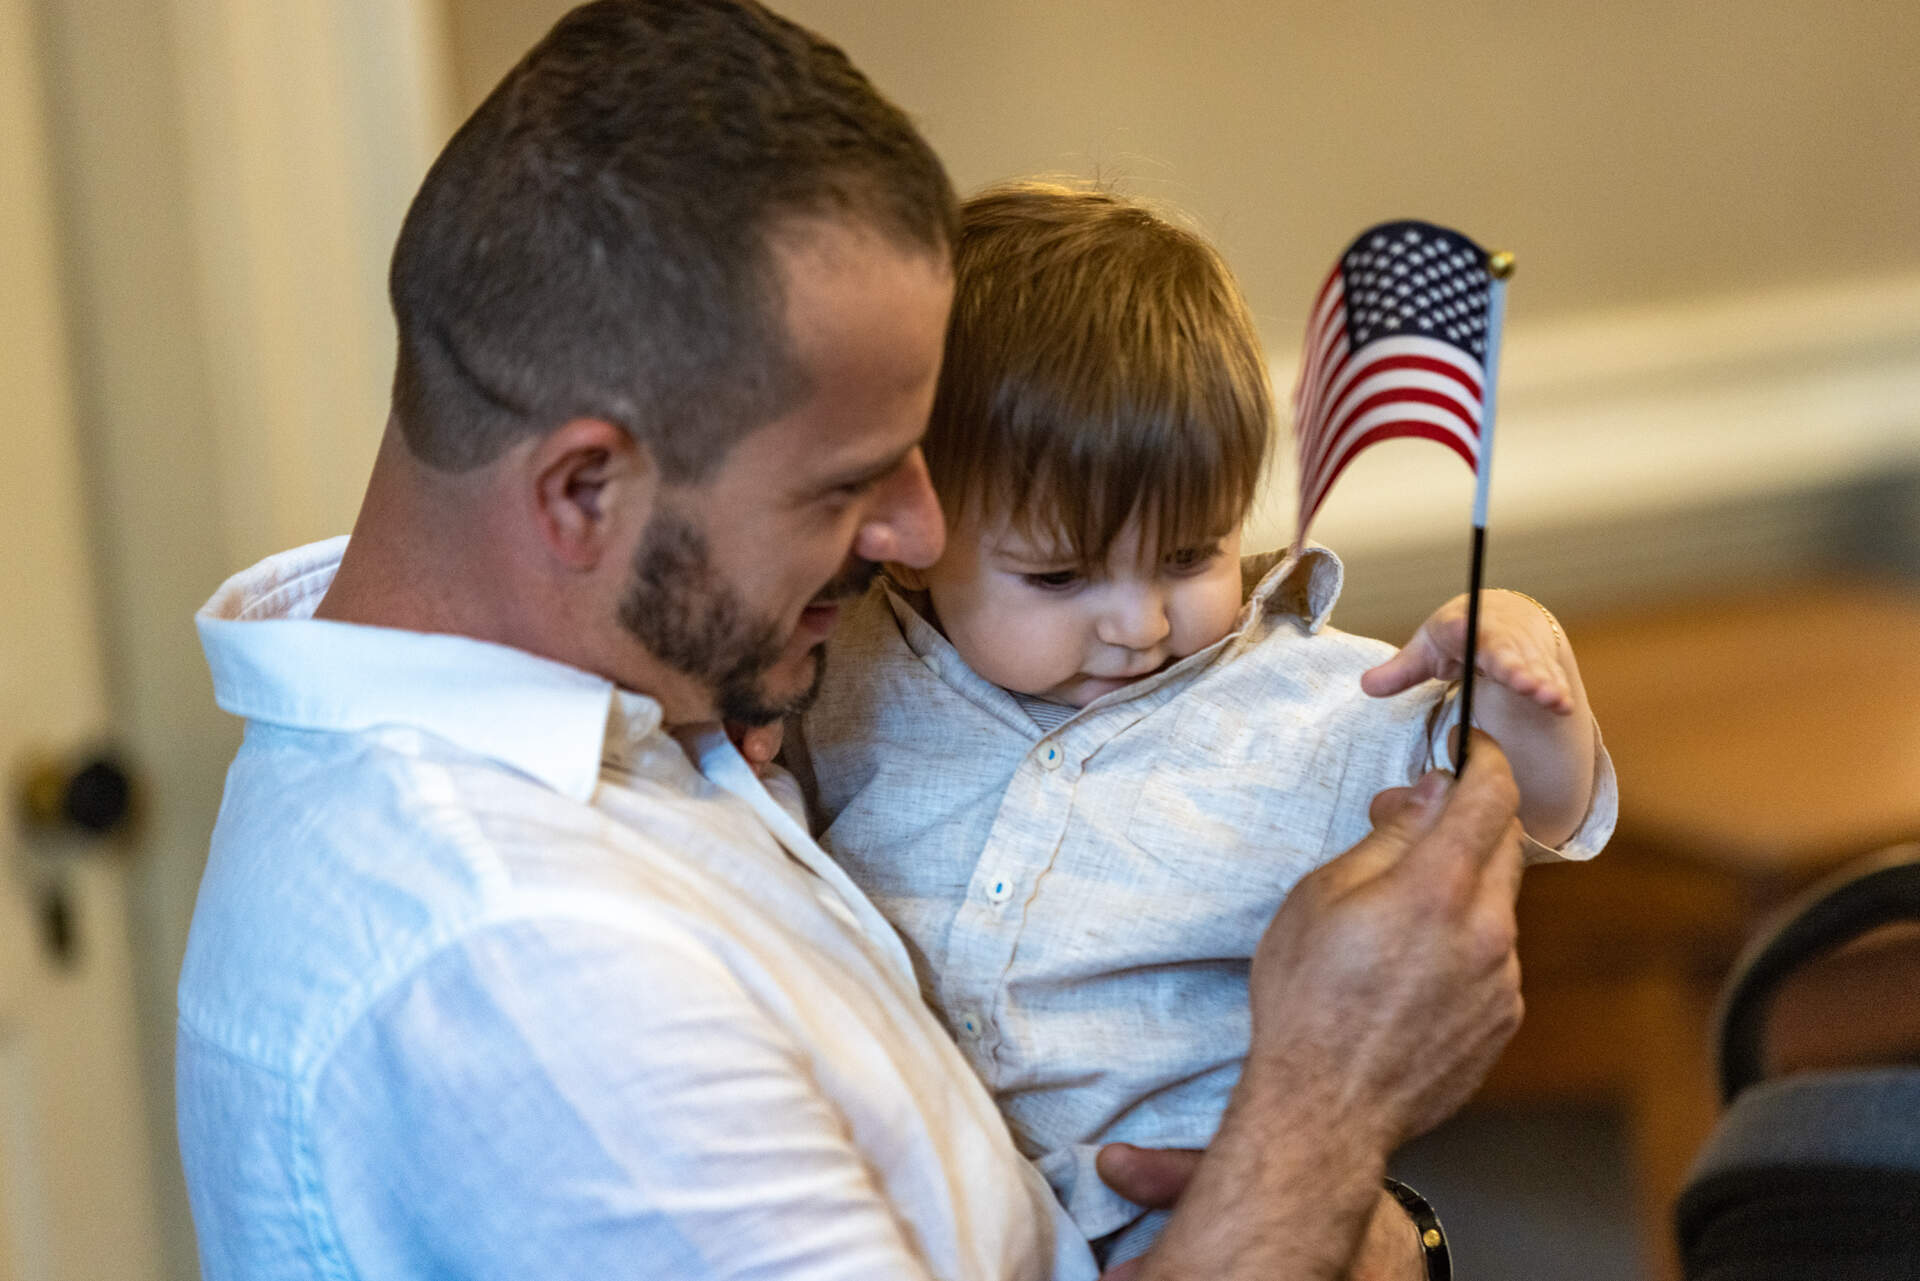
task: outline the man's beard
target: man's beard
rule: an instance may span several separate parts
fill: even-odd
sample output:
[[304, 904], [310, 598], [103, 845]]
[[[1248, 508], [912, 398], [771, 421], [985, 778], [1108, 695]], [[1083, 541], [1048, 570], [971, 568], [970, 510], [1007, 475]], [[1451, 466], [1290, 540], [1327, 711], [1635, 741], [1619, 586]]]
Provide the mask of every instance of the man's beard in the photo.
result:
[[[825, 645], [812, 647], [813, 673], [806, 689], [778, 698], [766, 687], [766, 674], [781, 658], [787, 642], [776, 620], [754, 615], [738, 591], [715, 570], [703, 532], [683, 515], [664, 508], [651, 518], [636, 553], [630, 585], [618, 606], [618, 620], [659, 661], [710, 688], [722, 719], [753, 727], [804, 711], [817, 696], [825, 671]], [[870, 562], [858, 562], [824, 587], [815, 600], [841, 600], [863, 592], [879, 568]]]

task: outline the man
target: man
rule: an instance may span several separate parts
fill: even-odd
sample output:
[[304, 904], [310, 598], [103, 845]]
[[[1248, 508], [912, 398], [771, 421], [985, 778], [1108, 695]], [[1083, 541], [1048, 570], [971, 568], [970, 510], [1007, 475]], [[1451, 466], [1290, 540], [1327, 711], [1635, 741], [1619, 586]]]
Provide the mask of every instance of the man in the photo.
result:
[[[602, 0], [565, 17], [450, 141], [408, 213], [391, 274], [401, 340], [392, 415], [353, 537], [275, 556], [223, 585], [199, 619], [221, 705], [250, 720], [214, 837], [181, 983], [178, 1082], [182, 1150], [207, 1277], [1091, 1277], [1094, 1263], [918, 996], [901, 942], [748, 767], [717, 723], [761, 724], [805, 704], [837, 609], [882, 560], [930, 564], [944, 535], [917, 448], [936, 376], [950, 291], [951, 189], [926, 144], [830, 45], [754, 6], [714, 0]], [[1511, 910], [1519, 860], [1511, 779], [1490, 743], [1454, 792], [1438, 776], [1379, 805], [1376, 836], [1302, 885], [1280, 913], [1254, 965], [1254, 1052], [1221, 1136], [1195, 1167], [1120, 1148], [1107, 1167], [1123, 1192], [1181, 1205], [1141, 1275], [1335, 1277], [1362, 1246], [1379, 1275], [1420, 1276], [1419, 1250], [1405, 1218], [1374, 1213], [1386, 1152], [1459, 1105], [1518, 1020]]]

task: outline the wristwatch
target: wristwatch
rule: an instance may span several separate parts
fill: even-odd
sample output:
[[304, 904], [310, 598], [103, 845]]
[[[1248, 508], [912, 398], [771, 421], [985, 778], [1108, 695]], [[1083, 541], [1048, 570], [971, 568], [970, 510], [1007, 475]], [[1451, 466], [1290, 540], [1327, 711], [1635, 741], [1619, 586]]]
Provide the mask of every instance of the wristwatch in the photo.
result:
[[1450, 1254], [1444, 1229], [1431, 1204], [1414, 1189], [1389, 1176], [1384, 1181], [1385, 1187], [1410, 1217], [1419, 1235], [1429, 1281], [1452, 1281], [1453, 1273]]

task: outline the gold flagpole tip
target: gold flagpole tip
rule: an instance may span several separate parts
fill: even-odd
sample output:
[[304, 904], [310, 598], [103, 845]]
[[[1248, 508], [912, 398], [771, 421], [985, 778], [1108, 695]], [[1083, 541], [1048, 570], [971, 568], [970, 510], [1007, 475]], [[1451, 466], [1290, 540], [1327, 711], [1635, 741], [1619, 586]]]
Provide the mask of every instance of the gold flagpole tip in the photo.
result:
[[1489, 274], [1496, 279], [1507, 280], [1513, 275], [1516, 266], [1514, 255], [1506, 251], [1496, 251], [1489, 256], [1488, 263]]

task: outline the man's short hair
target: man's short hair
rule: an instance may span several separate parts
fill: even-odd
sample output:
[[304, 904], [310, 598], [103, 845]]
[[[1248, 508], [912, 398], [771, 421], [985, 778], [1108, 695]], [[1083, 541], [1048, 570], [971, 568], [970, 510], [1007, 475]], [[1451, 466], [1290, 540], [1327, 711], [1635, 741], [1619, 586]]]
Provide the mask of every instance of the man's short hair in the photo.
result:
[[1142, 521], [1145, 553], [1158, 557], [1220, 537], [1241, 523], [1250, 508], [1272, 435], [1271, 388], [1251, 314], [1220, 256], [1199, 235], [1109, 191], [1027, 181], [992, 188], [965, 202], [956, 253], [955, 302], [924, 454], [949, 520], [1009, 521], [1027, 534], [1061, 540], [1084, 568], [1099, 566], [1130, 521]]
[[411, 453], [436, 468], [460, 471], [490, 462], [514, 442], [582, 416], [615, 422], [651, 451], [670, 482], [695, 481], [710, 473], [737, 440], [797, 405], [809, 389], [787, 341], [781, 274], [772, 235], [788, 218], [843, 217], [945, 259], [956, 231], [956, 201], [942, 165], [902, 112], [880, 95], [839, 49], [749, 0], [598, 0], [571, 11], [504, 79], [438, 156], [408, 212], [393, 258], [389, 287], [400, 333], [393, 408]]

